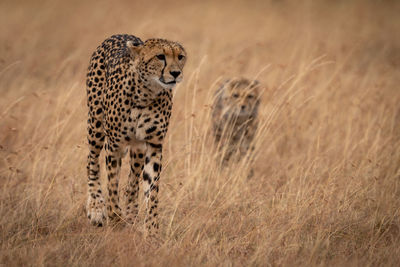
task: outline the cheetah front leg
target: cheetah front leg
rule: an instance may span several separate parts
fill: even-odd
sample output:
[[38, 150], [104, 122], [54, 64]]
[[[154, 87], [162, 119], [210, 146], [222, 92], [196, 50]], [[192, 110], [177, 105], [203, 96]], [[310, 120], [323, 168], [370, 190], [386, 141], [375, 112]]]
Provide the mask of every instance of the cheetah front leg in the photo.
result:
[[147, 230], [150, 235], [157, 234], [159, 227], [159, 223], [157, 218], [158, 214], [158, 202], [159, 182], [160, 174], [162, 167], [161, 163], [162, 157], [162, 146], [158, 145], [148, 144], [146, 153], [145, 158], [145, 163], [143, 171], [144, 192], [146, 199], [146, 205], [147, 213], [145, 221], [145, 225]]
[[101, 151], [103, 147], [104, 139], [104, 133], [101, 126], [101, 121], [89, 117], [88, 124], [88, 142], [89, 150], [87, 166], [88, 184], [88, 196], [86, 208], [87, 215], [91, 223], [98, 226], [103, 226], [106, 218], [105, 203], [102, 193], [100, 181], [100, 173], [99, 158]]
[[244, 138], [240, 147], [240, 153], [243, 157], [244, 155], [245, 160], [250, 167], [247, 177], [248, 178], [252, 178], [254, 175], [254, 151], [255, 149], [253, 140], [258, 126], [258, 124], [256, 121], [252, 120], [247, 127]]
[[130, 154], [130, 171], [128, 179], [128, 182], [125, 193], [126, 209], [126, 219], [128, 223], [133, 223], [137, 217], [138, 211], [138, 206], [139, 184], [139, 180], [143, 170], [144, 161], [145, 153], [145, 147], [146, 146], [142, 147], [138, 144], [131, 147]]
[[122, 158], [122, 154], [119, 146], [110, 138], [108, 138], [107, 143], [105, 147], [106, 155], [106, 164], [108, 184], [107, 186], [108, 190], [107, 207], [108, 217], [111, 222], [118, 222], [121, 218], [121, 210], [119, 206], [119, 201], [118, 186], [121, 166]]
[[240, 158], [244, 160], [247, 166], [248, 164], [249, 168], [248, 173], [247, 175], [247, 178], [251, 179], [254, 175], [254, 145], [251, 144], [250, 141], [246, 140], [240, 147]]

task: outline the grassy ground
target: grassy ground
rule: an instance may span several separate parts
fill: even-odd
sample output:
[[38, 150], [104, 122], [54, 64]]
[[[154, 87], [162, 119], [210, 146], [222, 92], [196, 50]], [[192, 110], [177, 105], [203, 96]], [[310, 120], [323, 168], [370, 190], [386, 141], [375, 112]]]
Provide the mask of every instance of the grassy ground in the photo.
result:
[[[193, 2], [147, 1], [7, 1], [0, 1], [0, 247], [0, 265], [93, 265], [100, 266], [197, 265], [310, 266], [319, 265], [344, 266], [398, 266], [400, 262], [400, 115], [400, 4], [395, 1], [264, 1], [197, 1]], [[89, 225], [84, 212], [86, 193], [86, 124], [85, 73], [91, 53], [102, 40], [115, 33], [131, 33], [142, 38], [161, 37], [181, 42], [189, 52], [184, 81], [176, 89], [172, 119], [166, 142], [160, 196], [161, 237], [157, 244], [144, 240], [141, 224], [124, 228], [94, 228]], [[245, 174], [246, 165], [233, 166], [219, 174], [214, 163], [217, 159], [208, 136], [211, 98], [217, 82], [232, 75], [259, 79], [265, 86], [260, 113], [261, 126], [257, 136], [257, 157], [254, 177], [248, 181]], [[122, 172], [122, 187], [126, 182], [128, 168], [124, 166]]]

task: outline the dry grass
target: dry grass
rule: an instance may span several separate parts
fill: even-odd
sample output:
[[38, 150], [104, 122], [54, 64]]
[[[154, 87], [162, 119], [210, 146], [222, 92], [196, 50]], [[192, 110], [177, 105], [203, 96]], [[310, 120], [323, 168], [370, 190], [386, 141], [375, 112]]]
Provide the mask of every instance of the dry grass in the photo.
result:
[[[235, 1], [164, 2], [160, 1], [85, 1], [0, 1], [0, 178], [1, 190], [0, 205], [1, 265], [93, 265], [100, 266], [197, 265], [309, 266], [318, 265], [387, 266], [400, 264], [400, 37], [400, 4], [395, 1], [264, 1], [250, 3]], [[86, 186], [86, 113], [84, 77], [91, 52], [104, 39], [114, 33], [132, 33], [142, 38], [161, 37], [179, 41], [186, 47], [189, 57], [184, 81], [176, 90], [174, 110], [166, 145], [160, 195], [161, 240], [157, 245], [143, 239], [141, 225], [119, 229], [90, 227], [84, 213]], [[262, 123], [257, 140], [256, 176], [250, 180], [246, 180], [245, 165], [233, 166], [227, 172], [217, 173], [215, 166], [216, 156], [207, 135], [212, 90], [221, 78], [240, 75], [258, 79], [268, 87], [263, 94], [261, 113]], [[122, 183], [126, 182], [127, 166], [122, 171]]]

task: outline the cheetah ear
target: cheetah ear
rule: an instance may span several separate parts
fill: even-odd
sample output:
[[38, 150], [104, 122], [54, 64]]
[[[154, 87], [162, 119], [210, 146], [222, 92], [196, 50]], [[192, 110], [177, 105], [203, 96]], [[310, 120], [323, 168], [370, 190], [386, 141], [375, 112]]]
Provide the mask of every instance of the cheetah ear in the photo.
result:
[[230, 79], [225, 79], [224, 81], [220, 82], [219, 81], [219, 86], [217, 91], [216, 92], [215, 91], [216, 95], [221, 95], [223, 91], [223, 90], [225, 87], [230, 81]]
[[225, 79], [224, 81], [220, 83], [220, 85], [221, 89], [227, 85], [231, 82], [231, 79]]
[[135, 58], [139, 55], [142, 48], [142, 45], [140, 44], [135, 44], [131, 41], [128, 41], [127, 44], [126, 44], [132, 57]]
[[266, 85], [265, 87], [265, 84], [261, 84], [258, 80], [254, 80], [252, 84], [252, 87], [255, 88], [256, 88], [260, 91], [266, 91], [268, 89]]

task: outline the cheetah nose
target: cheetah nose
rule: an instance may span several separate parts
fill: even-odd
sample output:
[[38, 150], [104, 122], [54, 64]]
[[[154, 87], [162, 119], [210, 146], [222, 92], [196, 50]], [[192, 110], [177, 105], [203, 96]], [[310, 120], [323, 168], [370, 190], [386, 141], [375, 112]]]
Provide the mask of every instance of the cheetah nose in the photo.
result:
[[241, 108], [243, 111], [245, 109], [245, 105], [242, 105]]
[[182, 73], [180, 71], [171, 71], [170, 73], [175, 79]]

